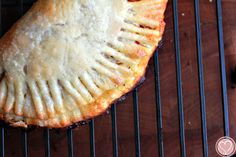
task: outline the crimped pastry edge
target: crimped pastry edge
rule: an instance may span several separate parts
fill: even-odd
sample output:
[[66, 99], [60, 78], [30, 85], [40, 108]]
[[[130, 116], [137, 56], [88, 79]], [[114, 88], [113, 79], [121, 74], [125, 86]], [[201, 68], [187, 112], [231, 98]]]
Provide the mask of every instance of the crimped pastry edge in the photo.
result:
[[[145, 62], [142, 63], [142, 65], [145, 65], [142, 71], [139, 76], [138, 75], [134, 81], [133, 80], [133, 85], [132, 85], [128, 88], [122, 92], [119, 91], [119, 92], [114, 100], [110, 99], [106, 99], [106, 97], [110, 97], [110, 93], [114, 92], [115, 91], [114, 89], [108, 92], [104, 92], [100, 99], [98, 98], [97, 100], [98, 102], [105, 99], [106, 100], [107, 100], [106, 104], [108, 104], [105, 109], [95, 112], [89, 116], [82, 118], [77, 118], [70, 121], [68, 121], [62, 124], [60, 123], [58, 123], [58, 118], [50, 119], [46, 120], [42, 120], [30, 118], [25, 118], [21, 120], [18, 119], [20, 118], [13, 114], [5, 114], [5, 115], [0, 113], [0, 118], [4, 120], [5, 122], [10, 123], [11, 126], [18, 127], [25, 127], [25, 128], [32, 125], [36, 125], [41, 127], [54, 128], [62, 128], [67, 127], [77, 122], [90, 120], [90, 119], [98, 116], [101, 115], [109, 109], [113, 104], [115, 102], [121, 97], [125, 95], [129, 92], [134, 88], [135, 88], [140, 79], [144, 76], [150, 59], [153, 55], [158, 45], [157, 46], [153, 48], [152, 52], [153, 52], [150, 56], [146, 56]], [[96, 104], [99, 107], [97, 108], [102, 108], [103, 104], [100, 103]]]

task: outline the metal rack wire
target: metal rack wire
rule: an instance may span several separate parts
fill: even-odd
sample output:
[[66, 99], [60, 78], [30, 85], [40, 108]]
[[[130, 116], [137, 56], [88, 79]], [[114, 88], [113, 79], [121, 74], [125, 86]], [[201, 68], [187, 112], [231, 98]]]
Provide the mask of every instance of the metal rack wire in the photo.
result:
[[[180, 57], [181, 55], [178, 22], [178, 0], [172, 0], [173, 17], [174, 29], [174, 39], [176, 66], [176, 76], [177, 88], [178, 102], [179, 124], [179, 136], [180, 142], [181, 152], [180, 156], [186, 157], [185, 135], [184, 120], [184, 114], [183, 107], [184, 109], [182, 86], [181, 61]], [[198, 69], [199, 89], [201, 113], [202, 138], [203, 144], [202, 143], [203, 153], [204, 157], [208, 156], [207, 124], [206, 117], [206, 105], [205, 98], [203, 68], [202, 49], [201, 38], [200, 15], [199, 0], [194, 0], [195, 21], [196, 35], [197, 54], [198, 64]], [[219, 47], [221, 76], [222, 96], [222, 100], [224, 127], [224, 132], [225, 136], [230, 136], [229, 127], [229, 123], [227, 91], [226, 80], [225, 62], [224, 53], [223, 34], [222, 15], [221, 0], [216, 0], [217, 19], [218, 29], [218, 37]], [[155, 92], [156, 113], [157, 129], [157, 138], [158, 144], [157, 148], [159, 152], [159, 157], [164, 157], [164, 152], [163, 133], [161, 100], [160, 91], [159, 64], [158, 58], [159, 60], [158, 52], [156, 52], [153, 57], [154, 63], [154, 70]], [[135, 142], [135, 153], [136, 157], [141, 157], [140, 146], [140, 138], [139, 117], [138, 88], [135, 88], [132, 93], [133, 97], [134, 124]], [[118, 143], [119, 143], [117, 136], [117, 124], [116, 105], [113, 105], [111, 109], [112, 135], [112, 139], [113, 157], [119, 157]], [[96, 157], [95, 133], [94, 120], [89, 121], [90, 145], [90, 157]], [[44, 148], [46, 157], [51, 157], [50, 131], [49, 129], [44, 129]], [[0, 157], [5, 157], [5, 130], [4, 125], [2, 122], [0, 125]], [[74, 155], [73, 132], [73, 128], [69, 128], [67, 131], [68, 147], [68, 156], [73, 157]], [[28, 157], [28, 132], [22, 129], [22, 151], [24, 157]], [[33, 2], [28, 0], [16, 0], [14, 1], [5, 1], [6, 5], [18, 5], [19, 13], [23, 15], [24, 5], [22, 4], [26, 3]], [[2, 8], [2, 0], [0, 0], [0, 13]], [[2, 22], [1, 15], [0, 18], [0, 25], [2, 26]], [[0, 35], [2, 35], [2, 28], [0, 26]]]
[[200, 0], [195, 0], [194, 7], [195, 11], [195, 15], [196, 33], [196, 40], [198, 56], [198, 76], [199, 82], [200, 96], [201, 114], [202, 133], [203, 149], [203, 156], [206, 157], [208, 156], [208, 150], [207, 133], [206, 115], [205, 95], [204, 80], [202, 55], [202, 50], [201, 35], [200, 18], [199, 1]]

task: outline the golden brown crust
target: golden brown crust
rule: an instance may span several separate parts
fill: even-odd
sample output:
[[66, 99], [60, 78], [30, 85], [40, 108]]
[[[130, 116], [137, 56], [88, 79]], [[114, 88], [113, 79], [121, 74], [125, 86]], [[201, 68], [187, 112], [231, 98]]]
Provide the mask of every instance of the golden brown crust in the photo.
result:
[[[113, 102], [131, 90], [137, 83], [144, 74], [146, 69], [147, 64], [163, 34], [165, 24], [163, 20], [165, 8], [166, 8], [167, 0], [142, 0], [137, 2], [126, 2], [130, 8], [127, 10], [135, 13], [131, 15], [125, 15], [126, 20], [129, 20], [128, 24], [121, 28], [125, 30], [124, 33], [128, 33], [121, 37], [128, 38], [123, 43], [127, 40], [134, 40], [136, 46], [129, 46], [133, 44], [124, 45], [131, 51], [124, 50], [124, 47], [114, 45], [110, 46], [116, 50], [112, 55], [117, 52], [121, 52], [130, 58], [134, 60], [137, 65], [127, 61], [128, 66], [132, 71], [132, 75], [130, 76], [120, 72], [123, 76], [120, 77], [111, 75], [103, 71], [100, 73], [101, 77], [105, 77], [108, 82], [110, 81], [114, 82], [110, 84], [106, 82], [108, 85], [112, 85], [112, 88], [104, 87], [95, 81], [96, 86], [100, 88], [96, 91], [89, 89], [87, 93], [82, 88], [90, 88], [87, 81], [88, 77], [84, 74], [77, 74], [82, 79], [78, 80], [83, 84], [77, 92], [72, 88], [71, 84], [76, 87], [72, 80], [69, 82], [59, 79], [59, 84], [62, 91], [63, 98], [62, 109], [59, 104], [60, 100], [53, 98], [53, 92], [58, 94], [55, 85], [55, 81], [38, 81], [25, 80], [30, 87], [25, 91], [25, 95], [27, 95], [29, 90], [31, 94], [27, 100], [33, 104], [36, 109], [32, 109], [32, 113], [25, 115], [22, 103], [19, 95], [12, 100], [9, 97], [10, 94], [6, 94], [6, 86], [10, 89], [11, 81], [7, 80], [5, 86], [4, 82], [0, 87], [0, 106], [6, 106], [10, 109], [9, 105], [4, 105], [14, 100], [18, 106], [13, 110], [9, 109], [9, 113], [5, 108], [1, 109], [0, 115], [1, 119], [11, 123], [11, 125], [16, 126], [26, 127], [29, 125], [36, 125], [44, 127], [55, 128], [65, 127], [77, 122], [89, 119], [101, 114], [108, 109]], [[39, 1], [29, 12], [45, 12], [45, 16], [53, 18], [55, 11], [55, 4], [51, 3], [45, 4], [45, 1]], [[17, 25], [23, 22], [19, 21], [1, 40], [0, 45], [6, 46], [0, 50], [3, 51], [11, 45], [16, 31], [19, 31]], [[70, 101], [78, 107], [69, 109], [68, 108]], [[61, 6], [68, 6], [64, 0]], [[70, 114], [71, 110], [79, 110]], [[24, 17], [26, 20], [30, 13], [29, 13]], [[117, 54], [117, 60], [119, 60], [120, 54]], [[43, 99], [36, 99], [38, 95]], [[66, 108], [66, 112], [59, 113]], [[52, 96], [48, 97], [47, 92]], [[102, 94], [97, 94], [100, 90]], [[131, 21], [133, 24], [128, 25]], [[60, 19], [64, 17], [56, 17]], [[121, 70], [125, 70], [123, 66]], [[45, 87], [49, 85], [48, 89]], [[3, 97], [1, 100], [1, 93]], [[132, 31], [131, 37], [129, 36]], [[139, 29], [137, 26], [139, 23]], [[97, 68], [96, 71], [100, 71]], [[14, 89], [17, 91], [18, 88]]]

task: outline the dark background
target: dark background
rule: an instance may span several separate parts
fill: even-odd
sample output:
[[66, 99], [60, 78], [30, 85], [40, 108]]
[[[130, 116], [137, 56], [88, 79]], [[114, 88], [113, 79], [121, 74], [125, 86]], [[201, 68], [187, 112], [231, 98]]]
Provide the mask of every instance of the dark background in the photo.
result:
[[[200, 113], [199, 91], [198, 82], [197, 56], [195, 35], [194, 6], [193, 0], [179, 0], [178, 5], [180, 42], [182, 69], [183, 93], [185, 121], [185, 129], [187, 156], [196, 157], [202, 156], [202, 143]], [[200, 0], [201, 24], [205, 87], [209, 152], [209, 156], [213, 157], [217, 156], [215, 149], [215, 143], [223, 134], [223, 124], [222, 103], [220, 79], [219, 56], [217, 33], [216, 6], [215, 0]], [[179, 131], [176, 78], [175, 54], [173, 32], [173, 16], [171, 0], [170, 0], [165, 15], [165, 20], [167, 24], [163, 38], [163, 45], [159, 50], [160, 79], [161, 87], [161, 97], [163, 120], [164, 146], [165, 157], [173, 157], [180, 156]], [[138, 89], [139, 100], [141, 143], [141, 155], [145, 157], [153, 157], [158, 156], [156, 121], [156, 116], [153, 61], [151, 60], [146, 75], [146, 80]], [[228, 99], [229, 103], [230, 127], [231, 137], [236, 138], [236, 126], [235, 122], [236, 116], [236, 85], [233, 83], [231, 75], [233, 70], [236, 66], [236, 0], [222, 0], [223, 14], [224, 40], [227, 74]], [[124, 157], [130, 157], [135, 156], [135, 144], [132, 94], [131, 94], [121, 103], [117, 104], [117, 120], [119, 151], [119, 156]], [[106, 114], [95, 118], [96, 157], [108, 157], [112, 156], [112, 141], [111, 114]], [[24, 1], [23, 7], [20, 6], [20, 0], [1, 0], [3, 6], [1, 12], [2, 32], [5, 32], [20, 16], [21, 8], [25, 12], [31, 4], [32, 0]], [[7, 157], [14, 157], [23, 156], [22, 145], [22, 130], [8, 127], [5, 131], [5, 152]], [[74, 155], [80, 157], [85, 157], [89, 156], [89, 125], [86, 124], [73, 130], [74, 142]], [[67, 133], [65, 128], [60, 130], [50, 130], [51, 141], [51, 155], [54, 157], [62, 157], [67, 156], [68, 152]], [[43, 129], [32, 129], [28, 135], [28, 150], [29, 156], [39, 157], [44, 156], [45, 149], [44, 148]]]

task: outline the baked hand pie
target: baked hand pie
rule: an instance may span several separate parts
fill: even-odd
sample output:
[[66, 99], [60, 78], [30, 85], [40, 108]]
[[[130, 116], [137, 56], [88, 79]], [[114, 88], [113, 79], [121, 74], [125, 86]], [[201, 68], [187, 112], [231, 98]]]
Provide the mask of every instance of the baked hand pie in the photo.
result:
[[38, 0], [33, 6], [0, 40], [0, 72], [1, 76], [0, 87], [0, 118], [14, 126], [26, 127], [30, 125], [35, 125], [43, 127], [56, 128], [63, 127], [91, 118], [100, 114], [107, 110], [114, 101], [131, 90], [143, 75], [149, 60], [162, 37], [165, 25], [163, 21], [167, 0], [142, 0], [138, 1], [116, 0]]

